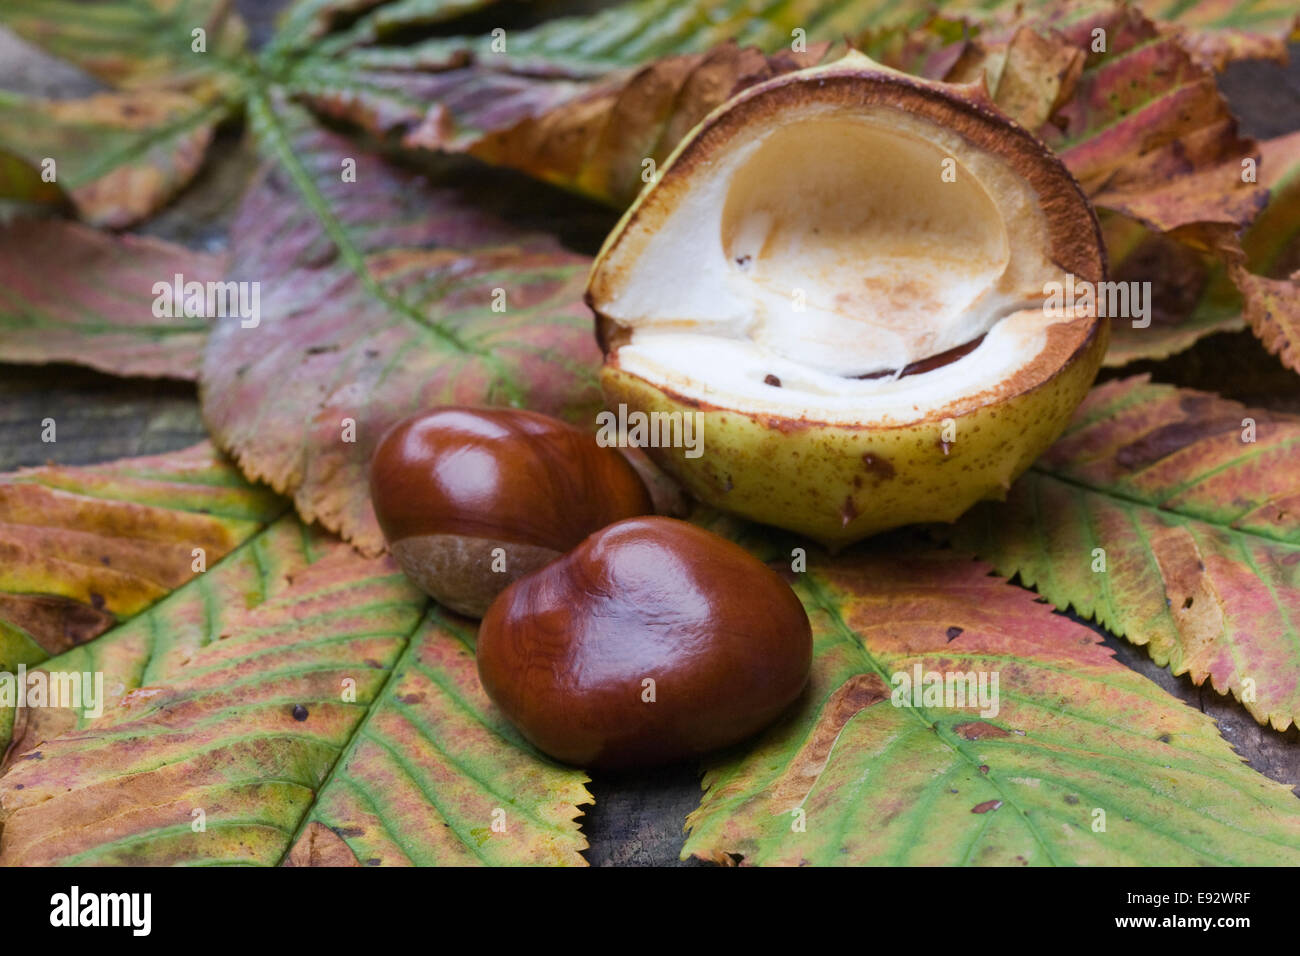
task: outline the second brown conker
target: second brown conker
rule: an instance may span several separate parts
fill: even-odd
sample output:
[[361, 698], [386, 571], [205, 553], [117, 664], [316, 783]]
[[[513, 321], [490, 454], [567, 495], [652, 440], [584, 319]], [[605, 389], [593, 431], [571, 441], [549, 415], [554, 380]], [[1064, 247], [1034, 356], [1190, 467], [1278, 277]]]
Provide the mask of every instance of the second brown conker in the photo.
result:
[[799, 600], [783, 578], [738, 545], [693, 524], [654, 516], [624, 520], [593, 534], [565, 556], [509, 586], [490, 607], [478, 632], [477, 655], [480, 680], [491, 699], [536, 747], [559, 760], [585, 767], [643, 766], [687, 758], [743, 740], [775, 719], [797, 698], [808, 680], [812, 651], [810, 622]]

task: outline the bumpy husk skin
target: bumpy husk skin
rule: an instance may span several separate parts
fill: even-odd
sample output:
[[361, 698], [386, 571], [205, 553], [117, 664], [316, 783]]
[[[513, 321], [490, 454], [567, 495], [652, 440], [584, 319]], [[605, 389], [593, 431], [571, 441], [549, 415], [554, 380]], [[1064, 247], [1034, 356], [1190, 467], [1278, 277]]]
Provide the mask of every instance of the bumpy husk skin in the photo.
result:
[[914, 522], [953, 521], [980, 499], [1002, 499], [1010, 485], [1060, 434], [1095, 377], [1108, 341], [1108, 325], [1101, 323], [1077, 355], [1054, 376], [1034, 389], [952, 418], [955, 440], [944, 447], [942, 418], [897, 428], [859, 427], [765, 419], [724, 408], [711, 407], [671, 394], [608, 363], [602, 371], [602, 387], [608, 403], [650, 412], [702, 413], [703, 454], [692, 460], [679, 448], [649, 449], [651, 455], [701, 501], [763, 523], [803, 533], [834, 549], [875, 533]]
[[[674, 167], [686, 174], [708, 160], [709, 150], [724, 148], [736, 127], [782, 110], [796, 110], [805, 99], [830, 97], [845, 102], [895, 100], [895, 105], [942, 122], [977, 148], [997, 152], [1034, 187], [1049, 225], [1050, 257], [1063, 271], [1096, 283], [1106, 278], [1105, 254], [1095, 213], [1065, 167], [1040, 141], [989, 106], [981, 86], [956, 86], [905, 76], [855, 54], [838, 63], [778, 78], [742, 93], [701, 122], [666, 162], [659, 183], [646, 189], [609, 236], [593, 267], [587, 298], [596, 315], [596, 335], [607, 356], [601, 383], [608, 407], [624, 404], [632, 411], [703, 414], [703, 455], [689, 459], [682, 449], [647, 449], [657, 462], [702, 501], [750, 519], [805, 534], [835, 549], [878, 532], [916, 522], [953, 521], [980, 499], [1003, 499], [1012, 482], [1059, 436], [1094, 379], [1106, 350], [1110, 332], [1106, 319], [1080, 318], [1051, 327], [1047, 345], [1035, 361], [990, 393], [966, 397], [922, 419], [902, 426], [848, 425], [754, 415], [689, 399], [620, 369], [617, 356], [627, 334], [599, 309], [618, 273], [606, 260], [628, 227], [639, 219], [654, 225], [684, 187]], [[944, 443], [944, 424], [950, 418], [955, 440]]]

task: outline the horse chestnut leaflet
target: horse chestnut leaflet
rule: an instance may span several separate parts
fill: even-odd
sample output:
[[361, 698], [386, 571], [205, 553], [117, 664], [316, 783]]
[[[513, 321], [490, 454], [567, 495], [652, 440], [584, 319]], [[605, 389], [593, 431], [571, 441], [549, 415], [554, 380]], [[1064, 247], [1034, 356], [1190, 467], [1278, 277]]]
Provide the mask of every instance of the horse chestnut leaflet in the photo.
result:
[[492, 700], [536, 747], [561, 761], [587, 767], [645, 766], [691, 757], [745, 739], [775, 719], [799, 696], [809, 676], [812, 648], [810, 622], [800, 602], [783, 578], [739, 546], [695, 525], [666, 517], [630, 518], [596, 532], [563, 557], [508, 587], [492, 604], [482, 622], [476, 650], [481, 683]]
[[372, 504], [391, 552], [408, 577], [448, 608], [479, 617], [497, 594], [512, 581], [552, 561], [594, 531], [620, 519], [653, 511], [649, 494], [637, 474], [617, 450], [600, 446], [592, 434], [542, 414], [512, 409], [447, 406], [403, 420], [386, 433], [373, 455], [370, 477]]

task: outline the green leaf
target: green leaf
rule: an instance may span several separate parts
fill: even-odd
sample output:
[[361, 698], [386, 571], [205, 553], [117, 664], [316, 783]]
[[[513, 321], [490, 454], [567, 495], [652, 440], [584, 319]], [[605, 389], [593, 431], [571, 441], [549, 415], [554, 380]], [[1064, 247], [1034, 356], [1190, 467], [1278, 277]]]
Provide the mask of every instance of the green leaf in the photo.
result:
[[340, 541], [304, 526], [291, 513], [271, 523], [148, 609], [93, 639], [47, 659], [39, 668], [46, 673], [103, 675], [103, 696], [76, 706], [70, 701], [36, 707], [0, 706], [0, 771], [17, 756], [65, 732], [84, 727], [116, 708], [125, 696], [143, 685], [155, 683], [175, 674], [199, 649], [219, 638], [243, 612], [283, 593], [296, 573], [320, 558], [347, 549]]
[[[144, 88], [194, 89], [222, 81], [217, 78], [240, 60], [247, 34], [231, 0], [97, 0], [93, 4], [68, 0], [6, 0], [0, 11], [0, 25], [109, 84], [123, 89]], [[194, 52], [195, 29], [205, 30], [206, 53]]]
[[463, 627], [424, 613], [426, 601], [387, 560], [367, 559], [345, 549], [298, 573], [288, 589], [248, 611], [233, 615], [221, 639], [201, 648], [167, 681], [132, 692], [114, 712], [85, 729], [55, 738], [16, 758], [0, 783], [0, 864], [276, 864], [298, 843], [292, 863], [338, 862], [343, 840], [369, 863], [452, 861], [581, 863], [576, 803], [589, 801], [580, 772], [553, 766], [523, 750], [478, 689]]
[[1300, 713], [1300, 418], [1251, 409], [1206, 393], [1153, 384], [1139, 377], [1098, 386], [1087, 398], [1064, 435], [1010, 491], [1006, 504], [981, 505], [958, 524], [956, 542], [991, 561], [1000, 574], [1016, 575], [1062, 609], [1069, 607], [1148, 650], [1158, 664], [1234, 695], [1257, 720], [1284, 731]]
[[[266, 49], [268, 57], [279, 59], [313, 47], [322, 48], [325, 35], [334, 31], [327, 44], [330, 49], [336, 49], [343, 43], [370, 42], [396, 31], [440, 24], [491, 6], [498, 0], [348, 0], [299, 0], [288, 9]], [[336, 25], [350, 20], [351, 24], [335, 30]]]
[[[1300, 861], [1300, 804], [1288, 788], [1250, 770], [1219, 735], [1213, 722], [1114, 660], [1095, 633], [1051, 612], [1027, 593], [989, 575], [987, 567], [954, 552], [918, 553], [893, 543], [828, 560], [810, 560], [807, 573], [793, 576], [813, 622], [815, 654], [810, 688], [789, 718], [742, 751], [709, 762], [702, 802], [687, 820], [689, 835], [681, 855], [758, 865], [1151, 865], [1232, 864], [1294, 865]], [[998, 678], [998, 712], [951, 697], [914, 700], [897, 674], [912, 678], [918, 670], [925, 682], [969, 675]]]
[[542, 760], [488, 700], [479, 683], [474, 655], [474, 632], [467, 621], [434, 610], [424, 622], [387, 687], [319, 795], [289, 859], [297, 865], [337, 864], [353, 859], [365, 865], [498, 865], [509, 864], [584, 865], [578, 851], [588, 846], [575, 819], [577, 805], [591, 802], [583, 773]]

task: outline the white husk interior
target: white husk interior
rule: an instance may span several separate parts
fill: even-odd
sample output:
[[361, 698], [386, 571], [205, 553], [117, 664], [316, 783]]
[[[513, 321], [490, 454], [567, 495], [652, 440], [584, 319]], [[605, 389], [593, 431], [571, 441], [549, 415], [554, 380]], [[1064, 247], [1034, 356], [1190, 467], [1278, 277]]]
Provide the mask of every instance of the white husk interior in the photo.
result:
[[[621, 368], [690, 397], [749, 412], [841, 422], [905, 422], [1004, 381], [1041, 351], [1051, 321], [1041, 310], [1044, 282], [1064, 279], [1045, 256], [1049, 238], [1032, 189], [998, 157], [974, 150], [957, 134], [911, 114], [885, 109], [816, 104], [738, 135], [716, 161], [694, 167], [686, 194], [656, 230], [633, 224], [608, 254], [625, 278], [597, 308], [634, 334], [617, 354]], [[976, 351], [932, 373], [864, 380], [850, 376], [895, 369], [967, 343], [986, 334]], [[943, 181], [944, 160], [952, 158], [957, 181]], [[781, 379], [779, 388], [763, 384], [769, 374]]]

